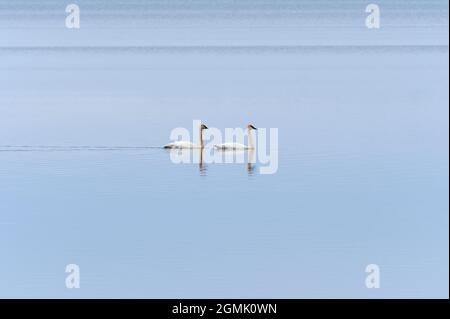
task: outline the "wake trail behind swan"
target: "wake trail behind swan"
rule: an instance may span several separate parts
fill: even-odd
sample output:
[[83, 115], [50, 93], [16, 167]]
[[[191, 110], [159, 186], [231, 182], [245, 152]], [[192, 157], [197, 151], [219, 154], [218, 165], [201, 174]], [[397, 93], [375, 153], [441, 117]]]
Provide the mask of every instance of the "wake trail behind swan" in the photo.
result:
[[156, 146], [56, 146], [36, 145], [38, 146], [30, 145], [0, 145], [0, 152], [40, 152], [67, 151], [65, 152], [74, 151], [132, 151], [139, 150], [158, 149], [162, 149], [162, 147]]

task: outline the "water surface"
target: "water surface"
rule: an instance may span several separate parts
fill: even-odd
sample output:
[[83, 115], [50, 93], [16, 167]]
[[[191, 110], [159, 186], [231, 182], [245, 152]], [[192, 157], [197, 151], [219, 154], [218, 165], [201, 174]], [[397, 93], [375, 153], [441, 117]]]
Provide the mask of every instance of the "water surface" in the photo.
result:
[[[444, 1], [416, 1], [408, 8], [403, 1], [383, 1], [386, 27], [371, 33], [363, 26], [365, 1], [347, 1], [337, 8], [333, 1], [243, 2], [226, 1], [164, 2], [79, 1], [84, 16], [80, 32], [61, 28], [60, 1], [0, 1], [0, 41], [0, 297], [99, 297], [206, 298], [273, 297], [296, 298], [323, 297], [448, 297], [448, 3]], [[279, 168], [275, 175], [259, 175], [259, 164], [249, 170], [248, 164], [175, 164], [160, 146], [168, 142], [170, 131], [177, 126], [192, 129], [192, 121], [198, 119], [216, 128], [245, 127], [249, 121], [261, 128], [279, 128]], [[81, 267], [81, 289], [65, 289], [65, 265], [74, 263]], [[365, 266], [372, 263], [381, 266], [381, 289], [365, 288]]]

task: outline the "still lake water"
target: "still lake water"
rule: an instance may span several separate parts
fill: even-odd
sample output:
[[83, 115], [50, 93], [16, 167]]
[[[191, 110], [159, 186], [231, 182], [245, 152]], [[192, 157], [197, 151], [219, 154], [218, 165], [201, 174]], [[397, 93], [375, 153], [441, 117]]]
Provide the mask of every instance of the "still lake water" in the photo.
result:
[[[373, 35], [351, 15], [365, 5], [362, 1], [346, 1], [344, 7], [324, 10], [333, 1], [294, 1], [276, 5], [257, 0], [245, 5], [227, 1], [201, 2], [187, 8], [179, 1], [171, 7], [164, 2], [137, 1], [125, 9], [120, 1], [79, 1], [86, 18], [79, 31], [59, 29], [65, 6], [58, 1], [43, 1], [35, 10], [30, 1], [0, 2], [0, 31], [0, 297], [150, 297], [157, 298], [268, 297], [302, 298], [309, 297], [448, 297], [448, 164], [449, 102], [448, 1], [416, 2], [414, 8], [406, 12], [401, 1], [386, 2], [386, 26]], [[215, 128], [243, 127], [250, 121], [259, 127], [279, 129], [279, 168], [274, 175], [262, 175], [242, 164], [174, 164], [160, 146], [168, 142], [171, 129], [184, 126], [192, 131], [192, 121], [198, 119]], [[74, 263], [81, 267], [81, 289], [65, 288], [65, 265]], [[374, 263], [381, 267], [381, 289], [365, 288], [365, 266]]]

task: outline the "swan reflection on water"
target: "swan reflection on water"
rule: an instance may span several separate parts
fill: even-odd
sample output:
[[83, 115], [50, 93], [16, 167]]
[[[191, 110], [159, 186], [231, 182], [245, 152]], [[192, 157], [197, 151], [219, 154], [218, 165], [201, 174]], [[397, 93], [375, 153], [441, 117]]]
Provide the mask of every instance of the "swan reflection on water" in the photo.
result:
[[[201, 176], [207, 176], [208, 164], [215, 164], [207, 161], [205, 162], [204, 152], [220, 152], [222, 161], [217, 163], [230, 164], [245, 164], [248, 176], [253, 176], [255, 173], [256, 162], [255, 157], [255, 149], [211, 149], [199, 148], [195, 149], [179, 148], [176, 149], [171, 149], [167, 150], [169, 154], [174, 155], [181, 159], [182, 158], [185, 160], [184, 163], [191, 163], [198, 164], [199, 172]], [[226, 161], [223, 157], [233, 160]], [[211, 156], [208, 158], [216, 158], [218, 157]], [[238, 161], [237, 159], [241, 159], [243, 161]]]
[[[256, 165], [255, 166], [256, 161], [255, 156], [255, 149], [253, 148], [239, 149], [234, 149], [228, 148], [230, 149], [217, 149], [215, 150], [222, 153], [226, 156], [233, 157], [236, 159], [239, 156], [245, 157], [246, 159], [244, 162], [246, 165], [248, 176], [253, 176], [254, 174], [255, 169]], [[232, 162], [235, 163], [241, 163], [239, 162]]]
[[199, 170], [200, 176], [206, 176], [207, 174], [207, 166], [203, 161], [203, 149], [200, 149], [199, 152]]

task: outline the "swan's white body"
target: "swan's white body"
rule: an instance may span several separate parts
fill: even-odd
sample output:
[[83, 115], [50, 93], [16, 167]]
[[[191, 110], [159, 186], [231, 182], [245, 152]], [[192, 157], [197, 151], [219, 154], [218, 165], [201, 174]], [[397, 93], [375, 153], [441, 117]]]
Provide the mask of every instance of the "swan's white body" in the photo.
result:
[[203, 140], [203, 135], [202, 133], [204, 129], [208, 129], [206, 125], [202, 124], [200, 126], [200, 145], [192, 143], [193, 142], [187, 141], [178, 141], [167, 144], [163, 146], [163, 148], [168, 149], [203, 149], [204, 145]]
[[243, 144], [237, 143], [222, 143], [224, 144], [219, 144], [215, 145], [215, 148], [222, 150], [242, 150], [249, 149], [251, 148]]
[[218, 144], [214, 145], [215, 148], [221, 150], [251, 150], [255, 148], [254, 145], [253, 137], [251, 133], [251, 130], [256, 130], [256, 128], [251, 124], [250, 123], [247, 127], [248, 131], [248, 140], [249, 144], [248, 146], [240, 143], [228, 143]]
[[193, 142], [183, 141], [175, 141], [177, 142], [170, 143], [163, 146], [163, 148], [170, 149], [194, 149], [201, 148], [201, 146], [197, 144], [191, 143]]

